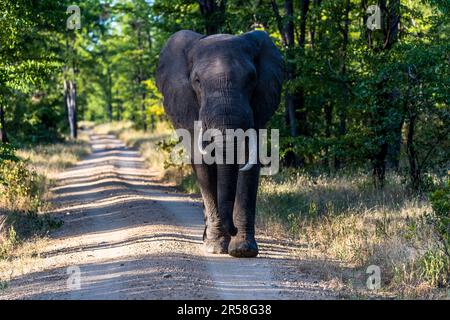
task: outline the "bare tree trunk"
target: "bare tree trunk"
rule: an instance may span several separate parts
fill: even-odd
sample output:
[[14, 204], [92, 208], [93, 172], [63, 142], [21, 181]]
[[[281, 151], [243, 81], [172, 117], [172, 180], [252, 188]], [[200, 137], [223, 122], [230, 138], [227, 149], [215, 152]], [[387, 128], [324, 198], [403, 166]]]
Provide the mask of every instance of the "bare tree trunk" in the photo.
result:
[[7, 135], [5, 119], [5, 114], [4, 107], [2, 101], [0, 101], [0, 127], [1, 125], [0, 132], [0, 141], [3, 143], [8, 143], [9, 141]]
[[[397, 42], [400, 19], [400, 0], [390, 0], [388, 4], [388, 24], [385, 37], [385, 49], [390, 49], [395, 42]], [[388, 148], [387, 160], [389, 168], [399, 171], [399, 165], [400, 153], [402, 141], [402, 131], [404, 120], [403, 114], [397, 123], [396, 123], [392, 133], [393, 133], [394, 139], [389, 145]], [[398, 95], [397, 91], [392, 93], [393, 96]]]
[[112, 77], [110, 67], [109, 69], [109, 65], [107, 68], [107, 104], [109, 120], [111, 123], [113, 120], [113, 107], [112, 103], [113, 99], [112, 90]]
[[[146, 76], [144, 74], [144, 65], [143, 67], [144, 62], [142, 56], [139, 57], [139, 62], [137, 79], [141, 100], [140, 105], [141, 103], [141, 115], [142, 127], [144, 131], [147, 131], [146, 107], [145, 102], [146, 96], [145, 87], [144, 89], [142, 83], [145, 79], [146, 81]], [[144, 49], [144, 45], [143, 43], [141, 25], [143, 24], [137, 24], [137, 32], [138, 48], [142, 53]]]
[[76, 83], [72, 80], [65, 80], [64, 85], [66, 93], [65, 95], [66, 99], [66, 103], [70, 133], [70, 139], [77, 139], [77, 122], [76, 89]]
[[209, 35], [216, 34], [220, 32], [224, 24], [225, 24], [226, 0], [222, 0], [218, 1], [214, 0], [198, 0], [200, 7], [200, 11], [204, 19], [205, 27], [206, 34]]
[[77, 132], [78, 128], [77, 123], [77, 116], [76, 93], [76, 86], [75, 82], [76, 68], [74, 48], [75, 40], [75, 35], [74, 32], [71, 36], [71, 44], [69, 41], [69, 37], [66, 38], [66, 51], [70, 54], [69, 59], [71, 67], [71, 76], [65, 75], [67, 78], [64, 79], [64, 95], [67, 113], [69, 125], [70, 135], [70, 139], [77, 139]]
[[[324, 105], [325, 126], [325, 135], [327, 139], [331, 137], [332, 125], [333, 110], [333, 106], [330, 101], [326, 101]], [[331, 164], [330, 153], [329, 147], [327, 147], [325, 153], [324, 165], [325, 165], [328, 170], [332, 169], [331, 168]]]

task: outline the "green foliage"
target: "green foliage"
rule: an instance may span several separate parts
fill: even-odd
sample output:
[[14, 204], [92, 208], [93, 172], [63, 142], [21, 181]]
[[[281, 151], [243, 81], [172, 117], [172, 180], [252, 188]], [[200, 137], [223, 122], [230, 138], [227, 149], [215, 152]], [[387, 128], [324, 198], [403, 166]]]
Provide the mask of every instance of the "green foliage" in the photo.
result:
[[15, 162], [10, 160], [6, 160], [0, 163], [0, 189], [2, 196], [2, 200], [12, 204], [16, 204], [25, 201], [29, 204], [27, 207], [30, 212], [35, 212], [41, 204], [41, 200], [42, 186], [41, 177], [34, 171], [28, 168], [26, 162], [20, 161]]
[[191, 172], [190, 174], [187, 174], [182, 177], [181, 181], [178, 186], [179, 189], [184, 192], [191, 194], [199, 194], [200, 192], [195, 175], [195, 174]]
[[168, 138], [170, 139], [165, 139], [160, 141], [156, 143], [156, 145], [158, 149], [159, 150], [165, 154], [164, 166], [164, 170], [172, 167], [176, 168], [181, 169], [184, 164], [180, 162], [175, 161], [174, 157], [171, 155], [173, 155], [180, 159], [184, 156], [184, 151], [185, 150], [181, 149], [174, 151], [175, 146], [176, 146], [180, 143], [179, 139], [178, 139]]
[[4, 161], [11, 161], [15, 162], [19, 161], [19, 158], [16, 156], [15, 151], [16, 153], [16, 149], [13, 145], [9, 144], [0, 144], [0, 163], [2, 163]]
[[8, 282], [6, 281], [0, 280], [0, 293], [2, 290], [6, 290], [8, 287]]
[[[2, 1], [0, 12], [7, 12], [0, 24], [0, 39], [9, 45], [0, 49], [0, 101], [6, 109], [6, 126], [11, 141], [32, 143], [59, 139], [68, 131], [62, 86], [64, 78], [74, 79], [77, 86], [78, 118], [98, 122], [113, 120], [130, 120], [137, 129], [154, 129], [158, 121], [165, 120], [161, 98], [154, 81], [159, 52], [169, 36], [180, 29], [189, 29], [203, 33], [215, 23], [219, 32], [239, 34], [255, 29], [266, 29], [280, 49], [287, 65], [292, 66], [293, 76], [287, 78], [283, 92], [295, 96], [298, 133], [293, 135], [286, 114], [284, 100], [269, 126], [280, 129], [281, 157], [287, 159], [294, 154], [302, 159], [297, 164], [309, 171], [324, 171], [333, 174], [341, 170], [363, 170], [368, 172], [377, 164], [402, 173], [416, 191], [427, 192], [422, 187], [428, 174], [442, 174], [448, 163], [450, 117], [448, 87], [449, 70], [448, 57], [448, 10], [443, 1], [410, 1], [400, 6], [400, 26], [397, 39], [387, 49], [382, 29], [369, 33], [364, 23], [364, 11], [359, 0], [339, 1], [309, 1], [309, 11], [303, 17], [300, 1], [294, 2], [293, 17], [286, 16], [284, 1], [249, 1], [245, 4], [236, 0], [226, 1], [225, 13], [215, 12], [210, 16], [205, 16], [199, 1], [129, 0], [120, 2], [93, 0], [80, 1], [82, 16], [82, 30], [64, 32], [67, 1], [41, 1], [36, 7], [19, 0], [20, 9], [11, 1]], [[294, 22], [294, 42], [288, 49], [281, 34], [289, 18]], [[305, 43], [300, 45], [301, 25], [305, 21]], [[413, 133], [408, 143], [408, 131]]]
[[7, 230], [6, 235], [2, 235], [3, 239], [0, 243], [0, 260], [9, 258], [14, 255], [14, 249], [25, 240], [37, 236], [42, 236], [47, 235], [50, 231], [61, 227], [63, 223], [62, 220], [58, 219], [47, 214], [37, 214], [33, 212], [24, 213], [15, 211], [8, 214], [5, 222], [6, 230]]
[[450, 179], [448, 179], [443, 187], [438, 189], [430, 194], [430, 201], [432, 205], [433, 211], [432, 215], [429, 216], [444, 246], [444, 251], [450, 259], [450, 192]]
[[17, 237], [17, 233], [12, 225], [9, 229], [9, 230], [6, 238], [7, 239], [0, 243], [0, 260], [2, 260], [8, 257], [13, 249], [17, 244], [19, 241]]
[[177, 145], [179, 148], [180, 139], [168, 138], [170, 139], [164, 139], [156, 143], [157, 149], [164, 154], [164, 169], [174, 169], [176, 173], [177, 184], [178, 188], [184, 192], [191, 194], [196, 193], [201, 193], [197, 183], [195, 175], [191, 170], [190, 166], [185, 164], [180, 160], [187, 156], [183, 148], [175, 149]]
[[420, 259], [420, 269], [422, 273], [422, 277], [429, 282], [431, 286], [438, 287], [444, 287], [449, 284], [450, 266], [450, 258], [440, 250], [428, 250]]
[[428, 222], [432, 225], [440, 243], [438, 248], [429, 250], [422, 256], [420, 260], [423, 276], [434, 286], [446, 286], [449, 284], [450, 276], [450, 179], [448, 179], [443, 187], [438, 189], [431, 193], [429, 197], [432, 206], [433, 212], [426, 216]]

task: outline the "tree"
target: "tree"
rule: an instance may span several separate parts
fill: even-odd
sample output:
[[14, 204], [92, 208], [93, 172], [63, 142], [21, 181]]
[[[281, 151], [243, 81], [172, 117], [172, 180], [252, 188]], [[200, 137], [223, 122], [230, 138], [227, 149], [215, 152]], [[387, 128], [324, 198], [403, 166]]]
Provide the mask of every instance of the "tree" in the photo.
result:
[[0, 10], [3, 16], [0, 22], [0, 110], [1, 140], [4, 144], [9, 141], [7, 133], [7, 123], [6, 119], [10, 101], [20, 93], [31, 93], [38, 83], [42, 83], [42, 81], [59, 66], [56, 56], [56, 51], [50, 46], [42, 46], [51, 32], [57, 32], [58, 19], [52, 12], [62, 10], [62, 1], [43, 1], [36, 3], [22, 0], [16, 1], [5, 0], [0, 3]]

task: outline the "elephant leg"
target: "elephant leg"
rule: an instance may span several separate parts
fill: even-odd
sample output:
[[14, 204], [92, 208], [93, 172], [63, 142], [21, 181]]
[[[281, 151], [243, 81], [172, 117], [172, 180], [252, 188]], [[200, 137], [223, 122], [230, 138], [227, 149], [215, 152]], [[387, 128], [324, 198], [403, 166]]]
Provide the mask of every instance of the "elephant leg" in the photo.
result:
[[203, 236], [203, 240], [205, 248], [208, 253], [220, 254], [228, 252], [228, 247], [230, 240], [230, 235], [224, 231], [223, 226], [219, 217], [217, 201], [217, 185], [216, 180], [217, 174], [216, 165], [211, 165], [199, 164], [193, 166], [202, 195], [204, 206], [204, 213], [205, 227]]
[[248, 171], [239, 171], [236, 195], [233, 212], [233, 219], [235, 226], [237, 229], [237, 233], [231, 240], [228, 249], [229, 254], [235, 257], [255, 257], [258, 253], [258, 247], [255, 238], [255, 213], [256, 201], [260, 169], [260, 164], [254, 166]]

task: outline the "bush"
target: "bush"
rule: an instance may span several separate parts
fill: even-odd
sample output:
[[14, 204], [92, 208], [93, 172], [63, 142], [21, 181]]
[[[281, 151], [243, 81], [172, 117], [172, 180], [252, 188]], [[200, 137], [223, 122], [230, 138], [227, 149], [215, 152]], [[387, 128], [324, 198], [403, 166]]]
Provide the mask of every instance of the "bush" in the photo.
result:
[[448, 178], [444, 186], [431, 193], [429, 198], [432, 206], [433, 212], [426, 217], [433, 227], [441, 246], [436, 250], [427, 252], [422, 258], [423, 270], [424, 275], [432, 285], [444, 286], [449, 284], [450, 278], [450, 178]]
[[5, 160], [0, 163], [0, 191], [2, 195], [2, 199], [9, 208], [22, 210], [21, 209], [26, 208], [26, 211], [37, 211], [41, 203], [42, 187], [42, 177], [38, 175], [35, 171], [29, 169], [26, 162], [20, 161]]
[[444, 247], [445, 254], [450, 258], [450, 195], [450, 178], [448, 178], [444, 186], [431, 193], [430, 197], [430, 201], [433, 209], [433, 213], [429, 216], [430, 220], [434, 226], [437, 233]]
[[420, 258], [420, 267], [422, 272], [422, 276], [429, 282], [431, 286], [436, 287], [443, 287], [448, 285], [449, 279], [449, 257], [445, 255], [442, 251], [438, 250], [429, 250]]
[[7, 235], [4, 240], [4, 241], [0, 242], [0, 260], [2, 260], [8, 257], [11, 253], [14, 247], [18, 242], [17, 234], [13, 226], [11, 226]]
[[16, 148], [10, 144], [1, 143], [0, 146], [0, 163], [1, 163], [6, 160], [17, 162], [20, 159], [16, 156], [15, 151], [16, 153]]

